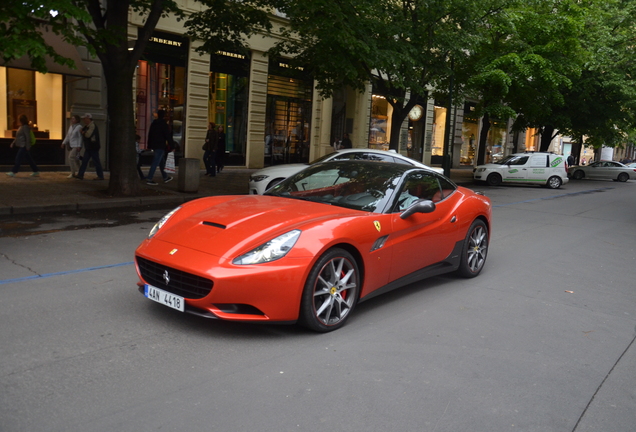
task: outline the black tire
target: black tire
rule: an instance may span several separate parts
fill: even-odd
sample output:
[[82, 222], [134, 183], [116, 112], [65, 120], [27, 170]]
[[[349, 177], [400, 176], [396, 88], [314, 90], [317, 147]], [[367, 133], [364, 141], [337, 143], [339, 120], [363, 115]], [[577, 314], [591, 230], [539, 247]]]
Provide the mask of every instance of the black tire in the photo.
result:
[[552, 189], [557, 189], [561, 187], [562, 183], [562, 179], [558, 176], [553, 176], [548, 179], [546, 186]]
[[627, 182], [629, 178], [629, 176], [628, 174], [623, 172], [618, 175], [617, 180], [620, 182]]
[[461, 257], [460, 265], [457, 272], [463, 277], [470, 278], [477, 276], [482, 270], [486, 260], [488, 249], [489, 238], [487, 224], [482, 220], [478, 219], [473, 222], [469, 229], [465, 239]]
[[322, 255], [313, 267], [309, 275], [304, 288], [301, 303], [299, 323], [312, 330], [319, 332], [327, 332], [335, 330], [343, 326], [357, 303], [360, 291], [360, 272], [356, 261], [350, 253], [340, 248], [332, 248]]
[[490, 186], [497, 186], [501, 184], [502, 182], [502, 176], [496, 173], [491, 173], [487, 178], [486, 183]]
[[280, 183], [284, 180], [286, 179], [282, 178], [278, 178], [269, 182], [266, 189], [267, 190]]
[[578, 180], [580, 180], [584, 178], [585, 177], [585, 173], [581, 170], [578, 170], [573, 173], [573, 179]]

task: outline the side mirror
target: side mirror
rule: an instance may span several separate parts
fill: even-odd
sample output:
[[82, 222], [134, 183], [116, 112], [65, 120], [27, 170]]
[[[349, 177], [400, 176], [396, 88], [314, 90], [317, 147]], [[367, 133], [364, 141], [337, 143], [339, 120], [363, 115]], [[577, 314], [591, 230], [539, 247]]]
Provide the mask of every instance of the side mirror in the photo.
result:
[[431, 213], [436, 209], [436, 205], [432, 200], [421, 199], [416, 201], [399, 215], [401, 219], [405, 219], [413, 214], [418, 213]]

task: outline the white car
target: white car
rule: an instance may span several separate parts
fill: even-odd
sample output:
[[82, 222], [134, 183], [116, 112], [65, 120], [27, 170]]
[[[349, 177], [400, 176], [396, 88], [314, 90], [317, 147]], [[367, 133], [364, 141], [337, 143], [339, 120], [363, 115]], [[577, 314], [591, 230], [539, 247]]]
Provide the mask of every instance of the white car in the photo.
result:
[[579, 180], [584, 178], [597, 179], [610, 179], [616, 181], [625, 182], [630, 179], [636, 179], [636, 168], [627, 166], [619, 162], [613, 161], [598, 161], [587, 165], [570, 167], [567, 174], [574, 179]]
[[492, 187], [503, 183], [512, 184], [534, 184], [556, 189], [569, 181], [568, 176], [566, 158], [561, 155], [547, 152], [527, 152], [510, 155], [495, 163], [477, 166], [473, 171], [474, 182], [485, 182]]
[[249, 185], [249, 193], [261, 195], [266, 191], [286, 178], [313, 164], [333, 160], [370, 160], [400, 163], [431, 170], [443, 174], [443, 169], [430, 167], [426, 165], [402, 155], [392, 150], [386, 151], [369, 149], [357, 148], [355, 149], [345, 149], [330, 153], [315, 160], [310, 164], [284, 164], [272, 166], [256, 171], [250, 176]]

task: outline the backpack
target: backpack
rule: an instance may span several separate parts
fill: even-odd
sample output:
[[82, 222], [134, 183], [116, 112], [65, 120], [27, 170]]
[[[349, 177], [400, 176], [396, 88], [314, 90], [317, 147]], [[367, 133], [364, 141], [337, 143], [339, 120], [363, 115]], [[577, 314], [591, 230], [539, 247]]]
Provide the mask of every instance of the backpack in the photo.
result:
[[31, 146], [35, 145], [36, 143], [36, 138], [34, 133], [32, 129], [30, 129], [30, 134]]

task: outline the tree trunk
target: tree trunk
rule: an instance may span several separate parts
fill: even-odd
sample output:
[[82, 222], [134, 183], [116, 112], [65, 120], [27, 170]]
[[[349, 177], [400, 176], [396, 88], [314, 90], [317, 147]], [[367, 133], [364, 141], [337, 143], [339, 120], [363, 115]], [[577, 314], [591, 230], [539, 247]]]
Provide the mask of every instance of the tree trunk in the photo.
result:
[[554, 126], [548, 125], [549, 126], [544, 126], [542, 131], [541, 134], [540, 147], [540, 151], [544, 152], [548, 151], [548, 149], [553, 138], [553, 135], [555, 130]]
[[[108, 67], [104, 64], [104, 74], [106, 79], [108, 100], [108, 126], [110, 179], [107, 193], [112, 196], [134, 196], [140, 193], [140, 184], [136, 168], [136, 161], [135, 138], [136, 132], [134, 119], [133, 98], [133, 73], [126, 67]], [[115, 70], [105, 70], [111, 68]]]
[[389, 141], [389, 148], [399, 152], [400, 135], [401, 131], [401, 127], [406, 117], [412, 108], [415, 104], [415, 98], [412, 97], [410, 101], [405, 105], [399, 102], [392, 105], [393, 111], [391, 117], [391, 129]]
[[486, 112], [482, 118], [482, 127], [480, 133], [478, 146], [478, 150], [477, 165], [483, 165], [486, 159], [487, 139], [490, 126], [489, 114]]

